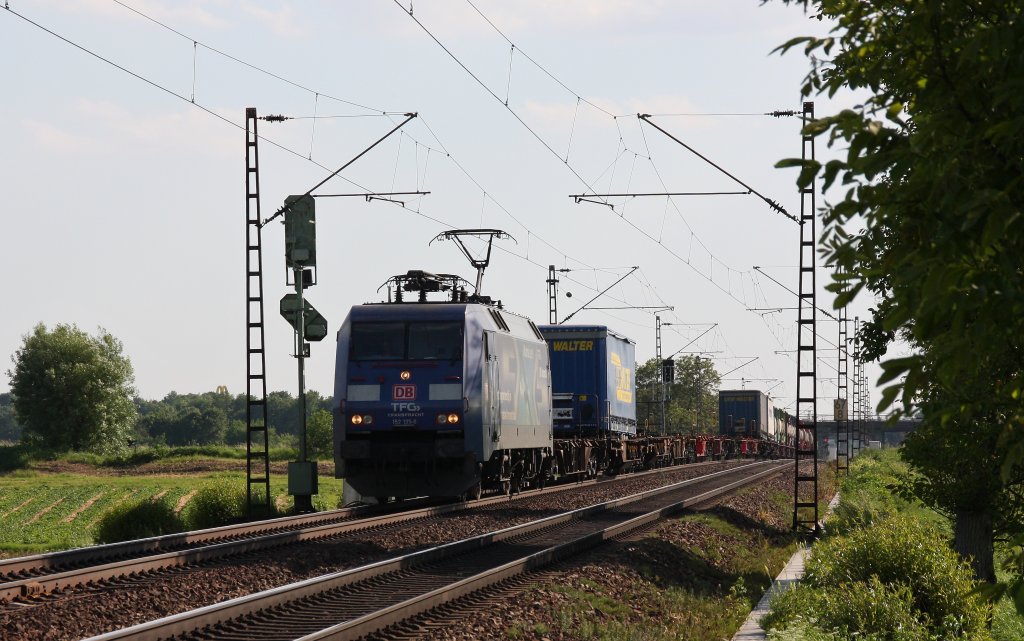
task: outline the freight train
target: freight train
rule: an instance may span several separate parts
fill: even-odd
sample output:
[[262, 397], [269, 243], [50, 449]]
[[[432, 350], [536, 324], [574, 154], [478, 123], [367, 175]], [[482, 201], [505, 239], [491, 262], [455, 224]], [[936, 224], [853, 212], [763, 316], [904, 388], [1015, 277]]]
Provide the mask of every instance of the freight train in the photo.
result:
[[[809, 447], [811, 433], [808, 429], [799, 427], [797, 419], [781, 409], [775, 408], [770, 398], [764, 393], [758, 390], [720, 390], [719, 395], [719, 434], [741, 448], [758, 447], [757, 455], [791, 457], [798, 443], [805, 449]], [[741, 450], [741, 454], [749, 453]]]
[[637, 433], [633, 342], [601, 325], [540, 325], [482, 296], [469, 295], [459, 276], [413, 271], [390, 279], [387, 302], [355, 305], [338, 331], [334, 399], [334, 454], [337, 478], [345, 478], [345, 501], [429, 496], [474, 498], [486, 491], [512, 492], [524, 487], [540, 487], [554, 479], [579, 479], [684, 462], [732, 456], [786, 456], [785, 441], [762, 442], [761, 433], [723, 433], [718, 436], [650, 436]]

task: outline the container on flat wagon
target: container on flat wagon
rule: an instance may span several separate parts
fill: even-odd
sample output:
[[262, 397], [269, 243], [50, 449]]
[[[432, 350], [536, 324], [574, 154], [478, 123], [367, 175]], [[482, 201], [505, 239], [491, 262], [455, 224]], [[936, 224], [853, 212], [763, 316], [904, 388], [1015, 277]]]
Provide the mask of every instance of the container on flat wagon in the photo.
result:
[[719, 395], [719, 432], [722, 436], [759, 438], [777, 443], [785, 433], [784, 418], [780, 419], [769, 397], [758, 390], [720, 390]]
[[605, 326], [593, 325], [542, 325], [540, 330], [548, 344], [551, 366], [553, 426], [555, 438], [584, 437], [607, 435], [636, 435], [635, 343]]

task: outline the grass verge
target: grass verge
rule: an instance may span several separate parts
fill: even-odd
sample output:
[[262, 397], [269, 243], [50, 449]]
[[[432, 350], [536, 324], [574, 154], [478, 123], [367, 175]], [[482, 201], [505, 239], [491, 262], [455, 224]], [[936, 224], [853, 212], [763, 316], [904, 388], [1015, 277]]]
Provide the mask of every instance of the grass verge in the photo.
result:
[[948, 520], [919, 503], [902, 498], [899, 488], [907, 483], [912, 471], [900, 460], [897, 450], [866, 450], [852, 462], [850, 474], [843, 480], [840, 503], [827, 525], [829, 536], [815, 545], [807, 564], [807, 573], [801, 585], [773, 602], [771, 613], [763, 620], [772, 641], [835, 639], [914, 641], [938, 639], [993, 639], [997, 641], [1024, 641], [1024, 621], [1007, 597], [990, 608], [970, 593], [973, 585], [968, 568], [953, 553], [950, 544], [952, 534]]

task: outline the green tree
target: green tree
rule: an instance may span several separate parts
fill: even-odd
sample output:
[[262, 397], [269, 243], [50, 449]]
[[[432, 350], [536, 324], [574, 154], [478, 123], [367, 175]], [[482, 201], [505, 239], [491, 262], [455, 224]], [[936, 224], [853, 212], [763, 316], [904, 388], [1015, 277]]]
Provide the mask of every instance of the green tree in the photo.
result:
[[333, 458], [333, 420], [331, 412], [323, 409], [316, 409], [310, 416], [307, 423], [307, 442], [308, 454], [310, 458], [320, 460], [329, 460]]
[[139, 417], [136, 424], [136, 433], [142, 436], [143, 440], [148, 443], [158, 442], [167, 443], [166, 434], [174, 429], [174, 425], [178, 419], [178, 411], [171, 405], [163, 402], [147, 401], [137, 402]]
[[[720, 379], [712, 360], [694, 355], [685, 355], [675, 360], [675, 381], [665, 386], [665, 423], [667, 433], [718, 433], [718, 400], [717, 395]], [[661, 366], [656, 358], [651, 358], [637, 368], [636, 383], [638, 402], [637, 417], [639, 425], [654, 434], [661, 430], [661, 399], [659, 383]]]
[[[801, 166], [798, 182], [803, 187], [820, 177], [826, 188], [838, 182], [845, 191], [824, 209], [824, 259], [840, 267], [830, 289], [837, 294], [837, 308], [865, 289], [879, 301], [863, 334], [866, 358], [882, 358], [893, 338], [903, 338], [916, 349], [910, 356], [883, 360], [881, 411], [898, 400], [904, 412], [920, 411], [924, 424], [904, 450], [924, 480], [914, 486], [922, 499], [953, 516], [957, 551], [972, 560], [977, 577], [993, 579], [992, 541], [996, 537], [1023, 536], [1024, 522], [1002, 517], [1019, 512], [1024, 484], [1024, 274], [1020, 259], [1024, 252], [1024, 61], [1018, 44], [1024, 40], [1024, 17], [1019, 3], [991, 0], [951, 3], [898, 0], [818, 0], [809, 3], [818, 16], [838, 24], [827, 38], [794, 38], [782, 50], [801, 45], [813, 64], [802, 93], [832, 95], [846, 87], [866, 93], [864, 103], [810, 123], [804, 132], [823, 137], [846, 154], [824, 164], [789, 159], [778, 166]], [[1018, 606], [1024, 608], [1024, 586], [1018, 585]]]
[[133, 401], [133, 369], [120, 341], [101, 328], [95, 337], [69, 325], [58, 325], [51, 331], [39, 323], [31, 333], [23, 337], [23, 344], [12, 357], [14, 369], [8, 371], [17, 419], [23, 428], [23, 440], [57, 450], [83, 450], [112, 451], [125, 447], [137, 415]]
[[299, 434], [301, 415], [299, 411], [299, 405], [296, 398], [286, 391], [273, 391], [267, 394], [267, 402], [268, 422], [281, 434]]
[[11, 393], [4, 393], [0, 395], [0, 441], [18, 441], [21, 437], [21, 428], [16, 419]]

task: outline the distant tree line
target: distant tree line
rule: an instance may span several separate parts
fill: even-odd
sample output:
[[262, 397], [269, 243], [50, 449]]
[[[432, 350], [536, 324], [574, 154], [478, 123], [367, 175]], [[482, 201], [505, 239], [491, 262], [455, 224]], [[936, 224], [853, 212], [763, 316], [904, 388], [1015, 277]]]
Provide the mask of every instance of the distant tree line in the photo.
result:
[[[158, 401], [138, 398], [134, 400], [139, 415], [134, 427], [133, 442], [144, 445], [198, 445], [213, 444], [244, 445], [246, 440], [246, 394], [231, 395], [223, 391], [197, 394], [179, 394], [173, 391]], [[301, 409], [297, 398], [284, 390], [268, 393], [267, 402], [271, 439], [274, 445], [297, 446], [301, 426]], [[308, 430], [313, 420], [330, 422], [331, 397], [325, 397], [315, 391], [307, 391], [306, 396]]]
[[[225, 387], [198, 395], [172, 392], [159, 401], [144, 400], [135, 393], [133, 369], [120, 341], [102, 328], [93, 336], [72, 325], [59, 324], [51, 330], [41, 323], [23, 338], [23, 344], [12, 357], [14, 367], [7, 372], [11, 382], [11, 392], [0, 394], [0, 441], [18, 442], [51, 451], [84, 450], [103, 452], [123, 451], [127, 446], [244, 445], [246, 441], [246, 395], [230, 395]], [[287, 392], [279, 391], [268, 394], [267, 409], [271, 447], [298, 447], [302, 421], [301, 408], [296, 398]], [[332, 445], [330, 399], [312, 390], [306, 394], [308, 453], [322, 459], [331, 456]]]
[[[132, 399], [138, 415], [127, 435], [127, 442], [133, 446], [230, 445], [244, 445], [246, 438], [246, 406], [244, 394], [232, 395], [222, 391], [196, 394], [180, 394], [172, 391], [161, 400]], [[301, 414], [297, 397], [285, 391], [268, 393], [268, 405], [271, 445], [277, 447], [298, 447]], [[307, 432], [311, 451], [323, 458], [331, 454], [331, 397], [326, 397], [315, 391], [308, 391], [307, 396]], [[24, 431], [17, 418], [12, 393], [0, 393], [0, 442], [18, 442], [23, 440]]]

